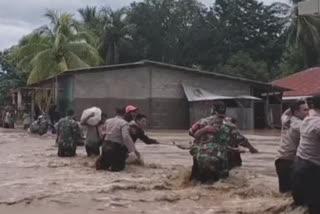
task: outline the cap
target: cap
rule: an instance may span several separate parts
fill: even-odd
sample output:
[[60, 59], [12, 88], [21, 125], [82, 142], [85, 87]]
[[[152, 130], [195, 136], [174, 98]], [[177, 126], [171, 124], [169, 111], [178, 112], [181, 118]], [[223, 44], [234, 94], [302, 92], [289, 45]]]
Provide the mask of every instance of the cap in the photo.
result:
[[126, 112], [127, 113], [137, 110], [138, 108], [132, 105], [128, 105], [125, 110]]

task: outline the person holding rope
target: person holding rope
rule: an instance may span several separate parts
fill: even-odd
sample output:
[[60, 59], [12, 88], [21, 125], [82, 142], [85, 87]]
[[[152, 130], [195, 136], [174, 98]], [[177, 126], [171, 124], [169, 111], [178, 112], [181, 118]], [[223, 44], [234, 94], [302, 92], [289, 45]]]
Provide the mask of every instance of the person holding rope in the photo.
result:
[[242, 142], [247, 142], [242, 144], [248, 148], [253, 152], [258, 152], [248, 142], [245, 137], [240, 134], [236, 126], [224, 122], [226, 109], [226, 108], [222, 100], [214, 103], [212, 115], [199, 121], [190, 129], [189, 134], [195, 138], [194, 142], [190, 150], [190, 153], [193, 157], [193, 162], [192, 173], [190, 179], [200, 181], [201, 183], [214, 182], [229, 176], [229, 170], [234, 166], [230, 162], [229, 152], [243, 152], [237, 146]]

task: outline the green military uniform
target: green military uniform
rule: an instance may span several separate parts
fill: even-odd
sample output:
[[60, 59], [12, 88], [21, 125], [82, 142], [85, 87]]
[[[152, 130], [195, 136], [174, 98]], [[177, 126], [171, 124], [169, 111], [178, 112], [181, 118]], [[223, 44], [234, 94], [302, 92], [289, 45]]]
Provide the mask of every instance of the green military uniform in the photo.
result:
[[58, 152], [58, 156], [62, 157], [71, 156], [75, 156], [76, 152], [77, 143], [81, 138], [80, 132], [80, 128], [77, 122], [71, 117], [67, 116], [59, 121], [58, 123], [57, 130], [57, 136]]
[[199, 121], [199, 128], [202, 128], [206, 126], [213, 126], [218, 130], [214, 133], [207, 133], [202, 136], [198, 139], [195, 139], [194, 145], [192, 147], [190, 153], [193, 156], [195, 165], [193, 170], [197, 170], [195, 178], [203, 182], [210, 180], [216, 181], [229, 175], [230, 166], [229, 159], [229, 147], [237, 147], [238, 143], [243, 141], [244, 137], [239, 133], [236, 127], [230, 124], [223, 122], [224, 117], [219, 115], [214, 115], [203, 119]]

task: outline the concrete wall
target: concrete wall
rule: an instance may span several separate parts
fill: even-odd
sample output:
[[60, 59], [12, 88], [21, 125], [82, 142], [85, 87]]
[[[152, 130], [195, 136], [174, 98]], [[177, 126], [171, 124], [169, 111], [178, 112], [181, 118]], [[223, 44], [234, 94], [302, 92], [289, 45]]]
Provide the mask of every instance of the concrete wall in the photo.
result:
[[74, 76], [74, 107], [78, 118], [83, 110], [83, 109], [94, 106], [100, 107], [109, 117], [113, 116], [115, 113], [115, 108], [121, 106], [132, 104], [137, 106], [149, 117], [149, 100], [150, 88], [149, 73], [147, 67], [137, 67], [135, 68], [121, 69], [109, 70], [105, 72], [96, 72], [76, 73]]
[[142, 66], [110, 70], [104, 72], [94, 71], [96, 72], [74, 73], [74, 97], [73, 104], [78, 118], [84, 109], [93, 106], [99, 107], [110, 116], [114, 115], [114, 111], [115, 107], [131, 104], [138, 106], [149, 118], [149, 124], [151, 128], [185, 129], [189, 127], [189, 103], [186, 98], [183, 89], [182, 82], [192, 86], [198, 86], [217, 94], [224, 95], [237, 95], [250, 94], [250, 86], [246, 84], [236, 81], [217, 79], [208, 75], [196, 74], [192, 72], [168, 69], [156, 66]]
[[63, 115], [68, 108], [73, 107], [73, 102], [74, 84], [74, 79], [72, 75], [68, 76], [58, 77], [58, 89], [59, 87], [58, 94], [58, 105], [60, 113]]
[[[211, 110], [211, 108], [206, 108], [203, 102], [199, 104], [189, 104], [185, 95], [182, 85], [183, 83], [195, 87], [200, 87], [218, 95], [228, 95], [230, 96], [250, 94], [250, 85], [241, 82], [215, 78], [207, 75], [197, 74], [193, 72], [168, 69], [155, 66], [150, 67], [151, 77], [151, 86], [152, 90], [151, 94], [152, 100], [152, 125], [156, 128], [162, 128], [166, 125], [175, 128], [188, 128], [192, 122], [198, 120], [200, 116], [208, 116], [210, 112], [207, 112], [208, 109]], [[246, 116], [250, 115], [246, 120], [249, 124], [240, 128], [251, 128], [253, 122], [253, 118], [250, 114], [253, 114], [253, 110], [249, 108], [248, 112], [244, 112]], [[199, 111], [195, 109], [201, 109], [203, 104], [203, 110]]]
[[216, 94], [230, 96], [249, 94], [251, 90], [249, 84], [243, 83], [239, 81], [228, 80], [224, 79], [219, 79], [213, 76], [197, 74], [193, 72], [187, 71], [183, 71], [168, 69], [157, 67], [152, 67], [152, 75], [151, 73], [152, 81], [152, 97], [157, 98], [186, 98], [182, 87], [182, 83], [184, 83], [196, 87], [200, 87], [209, 91]]
[[79, 73], [75, 74], [75, 88], [74, 97], [77, 98], [87, 99], [88, 98], [111, 98], [134, 99], [147, 99], [149, 96], [149, 75], [147, 67], [137, 67], [139, 68], [117, 69], [113, 70], [109, 70], [105, 72], [93, 72]]

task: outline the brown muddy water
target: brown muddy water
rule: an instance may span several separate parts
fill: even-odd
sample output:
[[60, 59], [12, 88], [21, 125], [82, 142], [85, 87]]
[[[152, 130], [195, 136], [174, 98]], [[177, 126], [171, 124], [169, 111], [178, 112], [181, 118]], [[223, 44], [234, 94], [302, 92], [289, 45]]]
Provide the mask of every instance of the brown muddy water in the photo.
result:
[[292, 202], [291, 197], [277, 193], [277, 182], [273, 164], [276, 153], [279, 137], [277, 132], [267, 133], [247, 133], [250, 140], [260, 150], [259, 154], [243, 153], [243, 167], [233, 170], [229, 178], [212, 185], [201, 185], [188, 182], [192, 161], [188, 151], [179, 149], [171, 144], [173, 140], [178, 144], [187, 144], [191, 140], [185, 131], [158, 131], [148, 133], [153, 137], [158, 139], [162, 145], [146, 145], [138, 142], [138, 148], [145, 160], [145, 166], [129, 165], [125, 171], [120, 173], [98, 172], [93, 167], [95, 159], [86, 157], [84, 147], [78, 147], [76, 158], [57, 158], [53, 136], [34, 136], [19, 130], [8, 130], [0, 129], [0, 213], [51, 214], [59, 213], [64, 214], [118, 213], [183, 214], [192, 214], [201, 213], [206, 214], [217, 213], [236, 214], [289, 213], [296, 214], [304, 213], [304, 209], [291, 207]]

